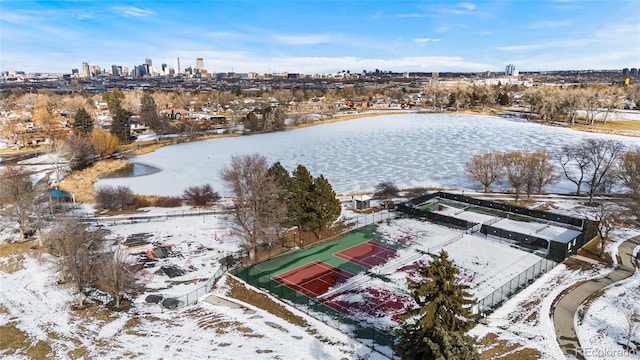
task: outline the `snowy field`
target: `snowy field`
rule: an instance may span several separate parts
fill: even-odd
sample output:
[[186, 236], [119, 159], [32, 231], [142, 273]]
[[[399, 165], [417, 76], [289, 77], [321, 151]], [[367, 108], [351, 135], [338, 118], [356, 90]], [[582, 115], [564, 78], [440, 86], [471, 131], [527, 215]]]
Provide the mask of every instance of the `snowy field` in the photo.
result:
[[[46, 255], [37, 259], [29, 256], [22, 260], [23, 269], [10, 273], [0, 272], [0, 306], [0, 327], [14, 326], [29, 337], [34, 344], [40, 340], [52, 347], [45, 358], [60, 359], [82, 358], [89, 359], [244, 359], [363, 359], [385, 359], [381, 355], [341, 333], [292, 308], [286, 308], [306, 321], [306, 326], [297, 326], [271, 314], [246, 304], [239, 306], [212, 304], [205, 301], [185, 309], [160, 313], [107, 313], [88, 320], [82, 311], [71, 311], [70, 304], [73, 300], [71, 288], [57, 284], [58, 278], [50, 258]], [[0, 348], [0, 358], [18, 360], [33, 359], [24, 349], [14, 353], [7, 353], [7, 349]], [[217, 295], [224, 297], [223, 289], [217, 289]]]
[[[582, 320], [576, 318], [576, 330], [581, 342], [584, 357], [589, 360], [603, 360], [615, 358], [632, 358], [636, 359], [640, 358], [640, 353], [636, 350], [630, 351], [627, 345], [634, 349], [640, 347], [640, 303], [638, 299], [638, 293], [640, 289], [640, 273], [636, 272], [633, 276], [607, 288], [602, 296], [592, 302]], [[628, 327], [633, 326], [635, 321], [635, 329]]]
[[443, 250], [447, 251], [454, 262], [461, 270], [460, 279], [472, 287], [470, 291], [477, 299], [481, 299], [500, 287], [525, 270], [540, 261], [541, 257], [531, 253], [515, 249], [508, 244], [484, 238], [484, 236], [464, 235], [463, 238], [444, 247]]
[[[116, 222], [110, 221], [106, 218], [97, 219], [96, 223], [111, 232], [110, 239], [119, 239], [121, 243], [137, 235], [146, 234], [147, 245], [125, 247], [125, 252], [130, 253], [132, 258], [138, 258], [139, 254], [161, 247], [171, 249], [171, 256], [160, 258], [136, 274], [138, 283], [150, 290], [136, 301], [141, 306], [145, 296], [151, 293], [162, 295], [164, 298], [182, 296], [198, 288], [216, 272], [220, 266], [219, 260], [228, 254], [238, 251], [242, 245], [242, 241], [229, 230], [231, 221], [225, 214], [206, 214], [198, 215], [197, 211], [189, 207], [169, 209], [155, 208], [144, 208], [145, 213], [136, 215], [140, 222], [120, 221]], [[166, 265], [185, 273], [183, 275], [170, 277], [160, 269]], [[163, 215], [175, 215], [179, 217], [163, 217]], [[179, 216], [185, 213], [189, 216]], [[149, 220], [145, 221], [145, 215]]]
[[[337, 193], [345, 194], [355, 191], [372, 190], [380, 182], [391, 181], [400, 187], [427, 186], [467, 189], [477, 189], [480, 185], [470, 182], [464, 175], [463, 166], [473, 155], [492, 150], [505, 151], [546, 148], [551, 154], [563, 145], [576, 143], [586, 138], [617, 139], [628, 146], [640, 147], [640, 138], [635, 138], [573, 131], [566, 128], [546, 126], [528, 122], [522, 119], [508, 119], [490, 116], [447, 114], [406, 114], [373, 117], [307, 127], [283, 132], [207, 140], [164, 147], [149, 154], [133, 157], [129, 160], [153, 166], [163, 170], [155, 174], [134, 178], [114, 178], [98, 180], [97, 185], [126, 185], [138, 194], [179, 195], [186, 187], [208, 183], [220, 192], [224, 192], [219, 179], [219, 169], [229, 164], [231, 156], [258, 152], [266, 156], [269, 162], [279, 162], [291, 172], [298, 164], [305, 165], [314, 176], [322, 174], [328, 179]], [[564, 181], [546, 190], [553, 192], [569, 192], [575, 190], [573, 184]]]

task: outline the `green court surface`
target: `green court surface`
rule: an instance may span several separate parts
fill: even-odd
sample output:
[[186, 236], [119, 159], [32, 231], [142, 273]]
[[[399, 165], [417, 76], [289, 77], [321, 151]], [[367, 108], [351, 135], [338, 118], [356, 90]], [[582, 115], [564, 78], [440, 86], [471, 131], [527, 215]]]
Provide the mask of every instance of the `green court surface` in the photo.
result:
[[333, 254], [368, 241], [375, 241], [368, 233], [359, 231], [350, 233], [337, 239], [324, 243], [293, 251], [255, 265], [250, 268], [252, 273], [260, 273], [265, 276], [273, 277], [288, 271], [307, 264], [317, 260], [324, 262], [353, 274], [365, 271], [367, 269], [356, 264], [335, 256]]
[[385, 345], [393, 343], [393, 336], [378, 331], [365, 324], [361, 324], [318, 300], [310, 297], [272, 278], [289, 271], [315, 261], [321, 261], [355, 275], [367, 271], [368, 269], [353, 262], [334, 256], [334, 254], [357, 245], [370, 241], [382, 244], [389, 247], [397, 249], [405, 246], [400, 243], [391, 244], [385, 241], [376, 232], [377, 225], [370, 225], [355, 231], [344, 235], [337, 239], [305, 248], [292, 251], [278, 256], [274, 258], [254, 265], [234, 270], [232, 273], [248, 283], [266, 290], [272, 294], [281, 298], [286, 299], [294, 303], [306, 306], [310, 309], [330, 316], [345, 324], [349, 324], [353, 329], [353, 333], [360, 338], [374, 338], [377, 343]]
[[348, 272], [355, 275], [368, 270], [368, 269], [353, 262], [334, 256], [334, 254], [357, 245], [370, 241], [376, 242], [396, 249], [403, 244], [390, 244], [381, 239], [375, 231], [376, 225], [370, 225], [358, 230], [344, 235], [337, 239], [324, 243], [292, 251], [278, 256], [272, 259], [244, 268], [233, 271], [233, 274], [253, 284], [262, 287], [271, 286], [274, 284], [269, 284], [272, 278], [288, 271], [315, 261], [321, 261]]

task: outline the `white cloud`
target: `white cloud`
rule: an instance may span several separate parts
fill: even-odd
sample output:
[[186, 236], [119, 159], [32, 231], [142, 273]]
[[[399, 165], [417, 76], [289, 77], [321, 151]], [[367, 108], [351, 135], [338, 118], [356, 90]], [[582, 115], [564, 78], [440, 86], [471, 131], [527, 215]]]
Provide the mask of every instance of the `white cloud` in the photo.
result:
[[396, 17], [401, 18], [422, 18], [427, 16], [426, 14], [418, 13], [409, 13], [407, 14], [400, 14], [396, 15]]
[[331, 36], [324, 34], [320, 34], [318, 35], [277, 35], [273, 37], [275, 41], [287, 45], [311, 45], [323, 43], [327, 43], [331, 41]]
[[538, 29], [551, 28], [564, 27], [573, 25], [573, 22], [571, 20], [557, 21], [551, 21], [543, 20], [541, 21], [537, 21], [533, 23], [528, 26], [529, 29]]
[[440, 40], [439, 38], [414, 38], [412, 41], [416, 43], [437, 42], [441, 41]]
[[447, 6], [441, 7], [437, 10], [441, 13], [457, 15], [468, 14], [476, 9], [476, 5], [472, 3], [466, 2], [462, 2], [460, 3], [459, 3], [454, 6]]
[[212, 38], [221, 39], [245, 40], [251, 38], [251, 36], [243, 33], [228, 31], [218, 31], [216, 32], [208, 32], [203, 34], [203, 36]]
[[458, 4], [458, 7], [460, 7], [470, 11], [474, 10], [476, 8], [475, 4], [467, 2], [463, 2]]
[[33, 20], [28, 16], [20, 14], [16, 12], [6, 11], [7, 10], [0, 12], [0, 21], [3, 21], [18, 24], [22, 24], [29, 21]]
[[594, 43], [594, 40], [590, 39], [563, 39], [561, 40], [554, 40], [538, 43], [518, 45], [500, 46], [496, 48], [499, 50], [514, 52], [525, 52], [535, 50], [545, 49], [550, 48], [578, 48], [585, 47]]
[[150, 16], [155, 14], [156, 13], [150, 10], [147, 10], [132, 6], [119, 6], [117, 7], [113, 7], [112, 9], [117, 12], [129, 17], [143, 17]]

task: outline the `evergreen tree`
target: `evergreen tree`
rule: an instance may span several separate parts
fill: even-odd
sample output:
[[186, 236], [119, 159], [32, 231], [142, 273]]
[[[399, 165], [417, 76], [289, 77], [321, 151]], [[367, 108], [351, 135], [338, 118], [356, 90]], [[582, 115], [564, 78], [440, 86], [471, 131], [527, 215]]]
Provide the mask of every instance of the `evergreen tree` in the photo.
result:
[[287, 220], [286, 222], [288, 226], [298, 226], [302, 231], [309, 230], [314, 231], [318, 239], [321, 230], [327, 227], [337, 219], [341, 212], [341, 207], [340, 202], [328, 181], [321, 175], [317, 178], [313, 177], [305, 166], [299, 164], [290, 177], [288, 173], [278, 162], [271, 167], [270, 172], [274, 177], [283, 190], [283, 197], [287, 204]]
[[473, 347], [473, 339], [464, 334], [473, 327], [476, 316], [471, 313], [471, 307], [475, 302], [468, 291], [469, 285], [456, 284], [456, 277], [459, 271], [448, 258], [448, 254], [443, 249], [438, 257], [428, 264], [417, 268], [420, 280], [415, 281], [408, 278], [408, 287], [418, 307], [407, 311], [405, 317], [406, 323], [402, 326], [398, 350], [404, 359], [479, 359], [479, 355]]
[[287, 205], [287, 216], [285, 220], [283, 225], [288, 227], [293, 226], [299, 224], [290, 221], [294, 216], [290, 212], [290, 203], [293, 198], [295, 193], [294, 182], [289, 173], [280, 163], [281, 162], [276, 162], [269, 168], [268, 172], [270, 176], [272, 176], [276, 183], [280, 186], [281, 190], [280, 196], [282, 201]]
[[157, 110], [157, 106], [154, 99], [149, 93], [144, 93], [141, 98], [140, 121], [152, 130], [154, 133], [159, 134], [163, 132], [164, 124], [163, 120], [158, 115]]
[[121, 104], [125, 97], [123, 92], [119, 89], [115, 89], [111, 92], [106, 92], [102, 94], [102, 100], [106, 101], [110, 113], [113, 117], [117, 109], [121, 107]]
[[92, 131], [94, 126], [93, 121], [89, 113], [81, 106], [76, 112], [74, 116], [74, 123], [72, 124], [72, 128], [77, 131], [80, 131], [88, 134]]
[[121, 144], [128, 144], [130, 137], [130, 128], [129, 119], [131, 114], [127, 111], [119, 107], [115, 111], [114, 115], [112, 117], [111, 133], [117, 137]]
[[307, 224], [310, 229], [317, 231], [315, 236], [320, 237], [320, 231], [333, 223], [339, 216], [341, 212], [341, 204], [330, 184], [322, 174], [319, 177], [314, 179], [312, 191], [310, 195], [309, 204], [311, 208], [311, 215]]
[[288, 219], [291, 223], [297, 225], [302, 230], [310, 230], [308, 224], [312, 219], [313, 216], [310, 201], [310, 195], [313, 190], [313, 178], [309, 171], [303, 165], [299, 165], [292, 173], [292, 189], [293, 189], [289, 203]]
[[414, 327], [404, 333], [400, 346], [397, 350], [403, 360], [422, 360], [426, 359], [441, 360], [480, 360], [480, 355], [474, 347], [472, 338], [458, 332], [447, 331], [441, 328], [437, 327], [427, 329], [417, 328]]

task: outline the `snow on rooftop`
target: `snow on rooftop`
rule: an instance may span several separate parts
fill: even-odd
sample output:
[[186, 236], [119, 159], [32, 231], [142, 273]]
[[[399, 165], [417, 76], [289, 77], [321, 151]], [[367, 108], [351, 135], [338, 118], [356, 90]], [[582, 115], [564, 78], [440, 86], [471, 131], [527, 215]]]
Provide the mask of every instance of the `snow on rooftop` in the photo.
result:
[[558, 226], [536, 222], [532, 222], [518, 221], [510, 219], [502, 219], [491, 225], [504, 230], [517, 232], [525, 235], [529, 235], [556, 242], [567, 243], [578, 237], [582, 233], [579, 231], [573, 230]]

